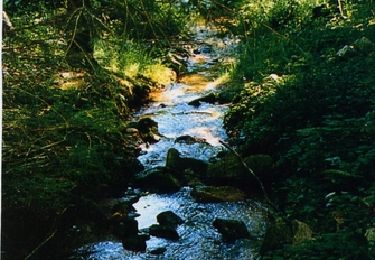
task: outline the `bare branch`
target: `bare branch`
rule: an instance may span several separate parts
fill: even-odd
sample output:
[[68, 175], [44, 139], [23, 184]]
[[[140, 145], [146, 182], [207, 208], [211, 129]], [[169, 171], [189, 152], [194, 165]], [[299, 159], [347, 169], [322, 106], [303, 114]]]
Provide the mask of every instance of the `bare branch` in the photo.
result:
[[225, 142], [220, 140], [220, 142], [223, 146], [229, 150], [239, 159], [241, 163], [255, 179], [259, 185], [262, 191], [262, 192], [267, 204], [268, 204], [277, 212], [281, 211], [276, 207], [276, 206], [271, 200], [264, 186], [262, 181], [260, 179], [254, 172], [247, 164], [243, 159], [238, 153], [237, 151], [236, 151], [226, 143]]

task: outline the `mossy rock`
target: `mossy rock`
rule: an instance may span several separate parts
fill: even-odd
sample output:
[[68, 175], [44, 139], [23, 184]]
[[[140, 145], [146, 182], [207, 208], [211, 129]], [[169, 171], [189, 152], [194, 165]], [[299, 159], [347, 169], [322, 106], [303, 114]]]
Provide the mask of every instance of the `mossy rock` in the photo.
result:
[[209, 144], [204, 138], [194, 137], [186, 135], [182, 136], [181, 136], [177, 138], [176, 137], [175, 143], [184, 143], [188, 145], [191, 145], [196, 143], [200, 143], [204, 144], [209, 145]]
[[149, 227], [149, 234], [160, 238], [163, 238], [171, 240], [177, 240], [180, 238], [175, 226], [171, 225], [162, 225], [154, 224]]
[[238, 239], [245, 239], [250, 238], [250, 234], [247, 229], [245, 223], [241, 221], [231, 220], [219, 219], [215, 219], [214, 223], [213, 221], [213, 225], [218, 231], [218, 232], [222, 234], [224, 240], [230, 242], [234, 241]]
[[246, 197], [246, 196], [243, 191], [237, 188], [229, 186], [221, 186], [217, 187], [211, 186], [199, 186], [192, 190], [191, 195], [197, 202], [205, 203], [214, 202], [232, 202], [243, 201]]
[[207, 170], [207, 163], [201, 160], [200, 160], [193, 158], [188, 158], [180, 157], [180, 154], [178, 150], [174, 148], [170, 148], [168, 151], [167, 156], [166, 167], [170, 168], [177, 171], [182, 172], [185, 170], [190, 169], [196, 173], [199, 173], [203, 175]]
[[261, 254], [274, 250], [282, 248], [285, 244], [295, 244], [312, 239], [312, 232], [310, 228], [307, 224], [297, 220], [294, 220], [290, 223], [286, 223], [282, 218], [277, 218], [269, 224], [266, 230], [264, 238], [261, 249]]
[[236, 92], [235, 91], [231, 91], [228, 90], [220, 92], [217, 96], [217, 102], [220, 104], [224, 104], [232, 102], [233, 99], [236, 94]]
[[157, 220], [160, 225], [167, 225], [176, 226], [183, 223], [182, 219], [176, 214], [174, 212], [170, 211], [165, 211], [167, 212], [163, 212], [157, 215]]
[[143, 129], [148, 129], [154, 127], [158, 128], [158, 123], [150, 118], [146, 117], [145, 118], [141, 118], [138, 122], [137, 127], [141, 132], [142, 130]]
[[247, 177], [248, 173], [241, 163], [241, 161], [234, 155], [230, 154], [219, 160], [214, 163], [212, 163], [208, 165], [207, 174], [207, 178], [209, 179], [213, 179], [226, 182], [232, 180], [241, 180]]
[[123, 239], [136, 236], [139, 232], [138, 223], [139, 222], [134, 219], [130, 218], [123, 218], [121, 223], [117, 226], [115, 227], [114, 234], [118, 236], [121, 239]]
[[157, 193], [163, 193], [176, 192], [181, 188], [181, 184], [179, 180], [175, 177], [175, 173], [169, 168], [165, 167], [154, 167], [156, 168], [149, 169], [144, 171], [136, 177], [135, 181], [138, 186]]
[[217, 95], [216, 97], [215, 93], [210, 93], [205, 96], [189, 102], [188, 104], [194, 106], [199, 106], [201, 102], [210, 103], [208, 104], [213, 104], [217, 102]]
[[261, 249], [261, 254], [263, 254], [269, 251], [274, 250], [280, 248], [285, 244], [291, 243], [293, 241], [293, 237], [292, 230], [281, 218], [277, 218], [276, 220], [271, 223], [268, 224], [263, 241]]
[[151, 238], [147, 235], [143, 234], [137, 234], [131, 237], [128, 237], [122, 240], [122, 242], [124, 249], [137, 252], [142, 252], [146, 251], [147, 247], [147, 245], [146, 241], [150, 239]]
[[[207, 174], [207, 180], [210, 182], [220, 184], [228, 183], [228, 182], [236, 184], [243, 185], [251, 183], [255, 183], [255, 178], [251, 174], [248, 169], [246, 169], [239, 158], [232, 154], [230, 154], [215, 162], [208, 165]], [[273, 158], [268, 155], [253, 155], [244, 158], [244, 161], [248, 167], [254, 171], [254, 172], [261, 180], [266, 181], [274, 179], [273, 173], [273, 169], [274, 165]]]
[[135, 128], [139, 130], [140, 137], [141, 137], [143, 141], [152, 143], [156, 142], [160, 140], [161, 136], [158, 130], [158, 123], [150, 118], [146, 117], [145, 118], [141, 118], [136, 124], [134, 124], [130, 126], [135, 126]]
[[180, 154], [178, 150], [174, 148], [170, 148], [167, 153], [166, 166], [167, 167], [174, 169], [178, 168], [179, 166], [179, 164]]

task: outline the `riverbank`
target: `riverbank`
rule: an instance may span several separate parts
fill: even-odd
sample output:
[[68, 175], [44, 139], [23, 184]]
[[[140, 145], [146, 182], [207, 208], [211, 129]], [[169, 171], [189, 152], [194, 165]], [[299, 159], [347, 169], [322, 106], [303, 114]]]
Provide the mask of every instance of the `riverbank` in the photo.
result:
[[[139, 160], [145, 168], [135, 179], [131, 186], [139, 187], [145, 192], [139, 192], [139, 201], [132, 202], [132, 209], [120, 218], [118, 228], [126, 227], [130, 221], [138, 227], [132, 234], [124, 234], [111, 237], [105, 237], [82, 246], [73, 252], [73, 257], [85, 257], [97, 259], [112, 257], [123, 259], [151, 258], [156, 257], [173, 258], [216, 259], [224, 256], [230, 258], [242, 257], [251, 259], [258, 255], [260, 238], [264, 231], [264, 207], [237, 188], [231, 187], [232, 183], [227, 183], [216, 186], [208, 186], [215, 181], [215, 169], [208, 170], [216, 155], [223, 152], [221, 141], [227, 138], [223, 128], [223, 117], [228, 105], [219, 103], [216, 97], [217, 91], [216, 86], [224, 81], [221, 72], [226, 63], [220, 61], [231, 61], [238, 40], [229, 36], [225, 37], [227, 45], [223, 45], [223, 39], [214, 25], [202, 24], [191, 28], [191, 38], [188, 42], [179, 40], [180, 47], [185, 47], [190, 55], [186, 58], [188, 72], [180, 74], [178, 82], [170, 84], [167, 88], [151, 94], [152, 101], [136, 113], [137, 117], [151, 125], [157, 127], [157, 140], [141, 146], [142, 150]], [[171, 227], [158, 224], [159, 218], [166, 211], [176, 214], [183, 220], [177, 227]], [[235, 225], [242, 235], [225, 231], [227, 225]], [[120, 200], [127, 200], [127, 196], [123, 196]], [[225, 241], [228, 235], [230, 242]], [[121, 212], [117, 210], [116, 217]], [[134, 246], [134, 240], [139, 242]]]
[[[55, 3], [15, 3], [16, 7], [7, 2], [6, 8], [12, 24], [3, 35], [3, 107], [2, 180], [2, 259], [37, 259], [64, 258], [76, 244], [92, 232], [77, 232], [73, 226], [74, 222], [85, 222], [106, 226], [107, 221], [96, 204], [97, 199], [122, 195], [132, 177], [143, 168], [137, 159], [140, 151], [138, 146], [144, 141], [138, 130], [131, 125], [133, 110], [148, 101], [148, 96], [152, 89], [159, 88], [173, 80], [175, 75], [169, 67], [178, 66], [170, 59], [161, 59], [168, 52], [171, 58], [178, 53], [159, 45], [149, 52], [150, 41], [146, 39], [137, 41], [114, 32], [117, 27], [106, 20], [97, 27], [102, 18], [94, 19], [100, 14], [114, 15], [111, 6], [85, 4], [78, 6], [70, 2], [66, 5]], [[179, 31], [179, 22], [175, 21], [171, 34], [162, 32], [167, 39]], [[150, 13], [165, 14], [164, 6], [154, 6]], [[133, 24], [133, 28], [140, 25], [145, 31], [149, 30], [147, 25]]]
[[[216, 1], [208, 6], [197, 3], [196, 9], [226, 27], [211, 41], [206, 41], [209, 31], [203, 26], [197, 29], [193, 45], [188, 37], [181, 37], [193, 6], [172, 5], [168, 2], [142, 2], [130, 0], [112, 2], [90, 1], [23, 5], [11, 15], [14, 23], [5, 36], [3, 51], [4, 98], [3, 117], [2, 258], [13, 259], [133, 257], [158, 255], [189, 257], [197, 246], [196, 239], [204, 241], [195, 258], [251, 258], [257, 256], [260, 247], [264, 259], [279, 257], [289, 259], [313, 258], [324, 259], [333, 258], [370, 259], [374, 251], [374, 96], [375, 38], [374, 5], [371, 1], [351, 2], [333, 1], [321, 5], [311, 1]], [[264, 227], [262, 206], [250, 200], [256, 194], [262, 194], [270, 207], [268, 226]], [[176, 211], [182, 219], [168, 227], [161, 219], [162, 211]], [[233, 240], [233, 233], [225, 232], [225, 224], [240, 229], [241, 237], [234, 243], [227, 243], [226, 239]], [[223, 138], [238, 153], [221, 151]], [[137, 185], [151, 193], [126, 188], [128, 184]], [[232, 51], [231, 55], [223, 58], [220, 47]], [[154, 100], [134, 114], [141, 105]], [[216, 93], [217, 85], [222, 87], [222, 93]]]
[[[271, 219], [267, 233], [278, 236], [277, 240], [268, 239], [265, 243], [272, 243], [263, 248], [264, 259], [270, 259], [276, 256], [287, 259], [315, 258], [320, 259], [336, 258], [371, 259], [374, 252], [374, 166], [374, 134], [373, 129], [374, 99], [375, 31], [373, 15], [373, 3], [348, 3], [341, 9], [334, 3], [313, 7], [303, 0], [300, 4], [292, 5], [281, 3], [273, 8], [263, 10], [264, 18], [258, 17], [247, 32], [249, 36], [241, 48], [245, 50], [232, 74], [232, 86], [223, 88], [224, 92], [233, 96], [233, 103], [225, 118], [225, 125], [228, 132], [242, 157], [258, 154], [267, 154], [275, 160], [275, 171], [266, 184], [266, 189], [278, 209], [275, 213], [285, 219]], [[306, 222], [311, 230], [303, 235], [305, 242], [296, 243], [288, 233], [287, 223], [293, 220]]]

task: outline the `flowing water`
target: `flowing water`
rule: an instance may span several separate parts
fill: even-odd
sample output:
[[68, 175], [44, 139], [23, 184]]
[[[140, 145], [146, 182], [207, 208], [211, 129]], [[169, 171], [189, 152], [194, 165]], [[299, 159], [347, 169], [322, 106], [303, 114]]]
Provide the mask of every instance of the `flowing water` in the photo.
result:
[[[199, 54], [195, 54], [191, 50], [191, 56], [187, 59], [189, 74], [182, 77], [179, 83], [173, 83], [161, 92], [153, 94], [153, 101], [134, 116], [139, 117], [149, 117], [158, 122], [159, 130], [162, 136], [161, 140], [154, 144], [142, 147], [143, 152], [139, 159], [146, 168], [165, 165], [167, 150], [172, 147], [178, 149], [183, 156], [196, 158], [208, 161], [223, 149], [219, 141], [227, 138], [223, 126], [223, 115], [227, 109], [227, 105], [223, 105], [203, 103], [197, 108], [187, 103], [201, 97], [210, 92], [214, 91], [218, 81], [214, 68], [221, 62], [230, 62], [233, 56], [233, 50], [238, 40], [229, 37], [221, 38], [215, 36], [215, 31], [205, 27], [196, 27], [194, 42], [198, 44]], [[244, 239], [231, 243], [223, 242], [221, 236], [212, 225], [215, 218], [240, 220], [244, 222], [252, 236], [260, 237], [264, 231], [263, 208], [261, 204], [251, 200], [235, 203], [196, 203], [189, 195], [191, 188], [185, 187], [175, 194], [149, 194], [141, 197], [139, 201], [133, 205], [139, 215], [136, 219], [140, 229], [146, 229], [152, 224], [157, 224], [156, 216], [163, 211], [171, 210], [181, 217], [185, 222], [178, 227], [180, 238], [177, 242], [153, 237], [147, 242], [147, 252], [134, 252], [123, 249], [121, 241], [103, 241], [87, 245], [77, 251], [86, 256], [79, 259], [252, 259], [256, 258], [258, 249], [254, 240]], [[174, 142], [176, 138], [185, 135], [203, 138], [208, 142], [190, 144]], [[158, 256], [149, 252], [161, 247], [167, 250]]]

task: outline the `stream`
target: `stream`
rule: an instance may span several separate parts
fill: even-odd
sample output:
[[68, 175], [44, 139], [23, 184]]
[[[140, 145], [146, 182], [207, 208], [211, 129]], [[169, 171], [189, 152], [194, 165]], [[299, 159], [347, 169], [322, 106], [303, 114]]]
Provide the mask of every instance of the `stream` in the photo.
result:
[[[166, 89], [152, 94], [153, 101], [136, 113], [135, 118], [148, 117], [157, 122], [162, 139], [154, 144], [142, 146], [142, 153], [139, 159], [146, 169], [165, 165], [168, 148], [175, 148], [180, 152], [182, 157], [196, 158], [207, 161], [216, 156], [223, 148], [219, 141], [227, 138], [223, 125], [223, 117], [229, 106], [225, 105], [202, 103], [199, 107], [187, 104], [216, 90], [220, 75], [214, 68], [223, 63], [232, 61], [234, 54], [234, 49], [239, 40], [227, 36], [223, 38], [216, 36], [217, 31], [207, 26], [198, 26], [192, 29], [194, 48], [190, 48], [191, 54], [187, 61], [189, 74], [182, 75], [178, 83], [171, 83]], [[184, 187], [179, 191], [172, 194], [144, 194], [137, 203], [133, 204], [138, 216], [134, 219], [138, 220], [139, 230], [146, 229], [152, 224], [157, 224], [156, 216], [163, 211], [172, 211], [181, 217], [184, 221], [177, 229], [180, 239], [176, 241], [172, 241], [152, 236], [147, 242], [147, 252], [136, 252], [125, 250], [122, 245], [121, 241], [112, 240], [95, 242], [84, 246], [76, 251], [80, 257], [74, 259], [254, 259], [258, 257], [259, 243], [253, 239], [241, 239], [231, 243], [223, 242], [221, 235], [213, 226], [212, 222], [217, 218], [240, 220], [244, 222], [251, 235], [256, 238], [261, 237], [264, 232], [264, 208], [260, 203], [249, 199], [241, 202], [221, 203], [197, 203], [190, 195], [191, 187]], [[185, 135], [206, 139], [207, 143], [198, 142], [191, 144], [175, 142], [176, 138]], [[160, 248], [167, 249], [163, 253], [156, 255], [150, 251]]]

